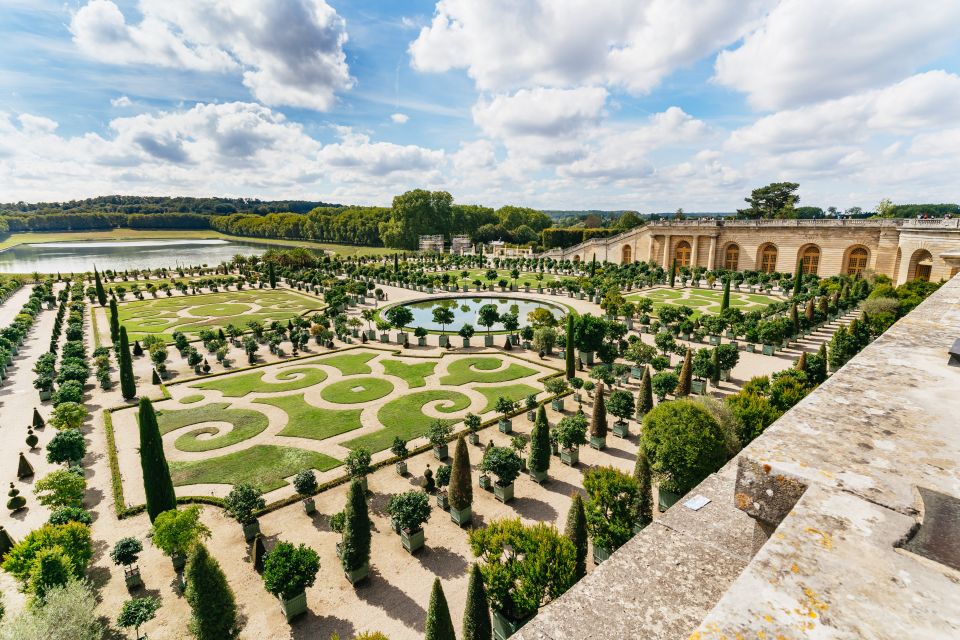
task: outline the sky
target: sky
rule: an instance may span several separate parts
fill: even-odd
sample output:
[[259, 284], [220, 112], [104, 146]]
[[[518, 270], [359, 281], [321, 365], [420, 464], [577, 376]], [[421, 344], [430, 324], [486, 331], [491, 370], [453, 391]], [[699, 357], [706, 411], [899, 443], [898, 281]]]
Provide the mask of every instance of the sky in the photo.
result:
[[800, 205], [873, 208], [883, 197], [900, 203], [960, 201], [955, 187], [960, 169], [960, 3], [956, 0], [548, 0], [349, 0], [0, 0], [0, 201], [57, 201], [111, 194], [216, 196], [320, 200], [347, 204], [388, 205], [394, 195], [415, 188], [447, 190], [461, 203], [566, 209], [733, 211], [755, 187], [778, 181], [800, 182]]

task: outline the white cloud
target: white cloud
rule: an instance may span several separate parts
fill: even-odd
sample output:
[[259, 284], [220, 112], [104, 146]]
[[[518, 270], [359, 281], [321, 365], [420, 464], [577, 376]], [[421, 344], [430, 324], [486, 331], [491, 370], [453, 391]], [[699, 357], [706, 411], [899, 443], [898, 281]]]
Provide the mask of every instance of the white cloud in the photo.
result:
[[125, 95], [111, 100], [110, 101], [111, 106], [120, 108], [132, 106], [132, 101]]
[[423, 71], [440, 72], [463, 67], [481, 90], [501, 92], [532, 86], [562, 87], [581, 85], [612, 85], [625, 87], [632, 92], [647, 92], [673, 70], [691, 64], [748, 33], [773, 0], [485, 0], [439, 0], [431, 25], [424, 27], [409, 49], [413, 68]]
[[25, 113], [17, 116], [23, 130], [29, 134], [52, 134], [58, 127], [58, 123], [51, 119], [44, 117]]
[[285, 105], [326, 111], [334, 105], [336, 92], [349, 89], [353, 86], [343, 48], [347, 38], [345, 22], [324, 0], [290, 0], [282, 3], [263, 0], [141, 0], [138, 7], [142, 17], [139, 23], [130, 23], [112, 0], [91, 0], [73, 15], [70, 26], [75, 43], [87, 54], [106, 63], [150, 65], [208, 72], [241, 72], [244, 83], [258, 100], [268, 105]]
[[397, 124], [404, 124], [409, 121], [409, 116], [405, 114], [401, 113], [395, 113], [390, 116], [390, 118], [393, 122]]
[[748, 35], [737, 49], [721, 52], [716, 61], [716, 83], [747, 93], [751, 105], [761, 109], [774, 109], [839, 97], [899, 80], [953, 47], [956, 41], [956, 26], [960, 21], [960, 4], [954, 0], [931, 0], [920, 4], [911, 0], [782, 0], [769, 14], [760, 27]]
[[512, 95], [497, 95], [491, 101], [481, 100], [472, 109], [474, 122], [489, 136], [504, 138], [520, 136], [538, 136], [542, 137], [571, 136], [587, 127], [596, 125], [603, 114], [603, 109], [607, 96], [605, 88], [583, 87], [575, 89], [548, 89], [540, 87], [532, 90], [521, 90]]

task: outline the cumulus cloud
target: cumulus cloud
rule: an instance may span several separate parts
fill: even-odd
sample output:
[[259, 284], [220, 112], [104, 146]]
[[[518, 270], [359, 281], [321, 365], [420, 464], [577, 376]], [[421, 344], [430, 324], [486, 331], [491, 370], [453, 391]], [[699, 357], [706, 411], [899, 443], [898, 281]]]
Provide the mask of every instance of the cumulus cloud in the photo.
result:
[[693, 63], [748, 33], [774, 0], [490, 0], [479, 2], [471, 0], [440, 0], [437, 4], [431, 25], [423, 27], [409, 49], [414, 69], [437, 72], [464, 68], [480, 90], [500, 92], [532, 86], [561, 87], [579, 85], [619, 85], [633, 92], [647, 92], [673, 70]]
[[111, 100], [110, 101], [111, 106], [121, 108], [128, 107], [132, 105], [132, 101], [125, 95]]
[[141, 0], [138, 6], [141, 17], [139, 22], [131, 23], [112, 0], [91, 0], [73, 14], [70, 26], [74, 41], [83, 52], [105, 63], [150, 65], [207, 72], [241, 73], [244, 83], [258, 100], [268, 105], [285, 105], [326, 111], [334, 105], [336, 92], [353, 87], [343, 47], [347, 39], [345, 21], [323, 0], [292, 0], [285, 2], [262, 0]]
[[921, 4], [908, 0], [781, 0], [759, 27], [748, 35], [739, 47], [719, 54], [716, 61], [715, 82], [746, 93], [751, 104], [760, 109], [776, 109], [838, 97], [888, 84], [906, 76], [955, 45], [956, 26], [960, 21], [960, 3], [950, 0], [934, 0]]
[[604, 88], [584, 87], [573, 89], [549, 89], [540, 87], [530, 90], [521, 90], [512, 95], [497, 95], [491, 100], [482, 100], [475, 105], [472, 111], [474, 121], [487, 135], [504, 138], [519, 136], [568, 136], [597, 123], [602, 115], [607, 93]]
[[409, 116], [405, 114], [401, 113], [393, 113], [390, 117], [393, 122], [397, 124], [404, 124], [409, 121]]

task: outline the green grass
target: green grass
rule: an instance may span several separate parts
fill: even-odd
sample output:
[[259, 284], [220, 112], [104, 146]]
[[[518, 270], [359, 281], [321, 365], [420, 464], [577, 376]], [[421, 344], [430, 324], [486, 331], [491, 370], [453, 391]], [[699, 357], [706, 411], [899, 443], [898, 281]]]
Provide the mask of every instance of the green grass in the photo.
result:
[[366, 363], [375, 358], [378, 354], [367, 352], [361, 352], [357, 353], [348, 353], [325, 358], [314, 362], [318, 364], [328, 365], [337, 368], [344, 376], [372, 373], [372, 370]]
[[[470, 269], [467, 278], [462, 278], [461, 271], [448, 271], [436, 273], [436, 277], [441, 277], [445, 272], [451, 276], [451, 283], [455, 282], [461, 287], [465, 284], [473, 288], [475, 279], [480, 280], [484, 284], [492, 284], [499, 289], [498, 283], [500, 279], [506, 280], [509, 284], [513, 283], [509, 270], [497, 270], [497, 278], [492, 281], [486, 279], [486, 274], [487, 270]], [[537, 287], [538, 283], [535, 273], [521, 272], [517, 282], [518, 286], [521, 287], [528, 283], [533, 290]], [[546, 287], [548, 283], [554, 280], [560, 280], [555, 274], [543, 274], [542, 286]]]
[[286, 382], [269, 382], [264, 379], [266, 374], [260, 371], [233, 376], [227, 376], [192, 385], [191, 388], [220, 391], [226, 397], [241, 397], [251, 392], [284, 392], [309, 387], [322, 382], [328, 378], [326, 372], [316, 367], [294, 366], [280, 370], [275, 378]]
[[320, 390], [321, 397], [331, 403], [344, 404], [354, 404], [370, 402], [386, 396], [394, 390], [394, 385], [386, 379], [370, 377], [348, 378], [331, 384]]
[[437, 363], [435, 362], [429, 362], [408, 364], [395, 360], [386, 359], [381, 361], [386, 374], [405, 380], [410, 388], [416, 388], [425, 386], [427, 377], [433, 374]]
[[327, 455], [302, 449], [272, 445], [257, 445], [241, 451], [200, 461], [170, 463], [171, 474], [175, 486], [198, 484], [230, 484], [249, 483], [265, 492], [287, 486], [285, 479], [304, 469], [311, 468], [321, 472], [338, 467], [341, 462]]
[[[695, 319], [704, 313], [715, 314], [720, 312], [723, 295], [722, 289], [682, 289], [678, 290], [662, 288], [643, 292], [632, 293], [625, 296], [627, 300], [635, 301], [641, 298], [647, 298], [654, 302], [654, 315], [658, 315], [658, 311], [663, 305], [680, 306], [686, 306], [696, 310], [690, 318]], [[776, 297], [732, 291], [730, 293], [730, 306], [746, 311], [758, 310], [779, 301]]]
[[449, 390], [428, 390], [409, 394], [394, 400], [383, 406], [378, 413], [378, 419], [384, 429], [344, 442], [343, 446], [353, 449], [363, 446], [374, 452], [384, 450], [390, 447], [396, 436], [409, 440], [424, 435], [434, 419], [422, 413], [422, 407], [430, 401], [445, 400], [437, 409], [440, 413], [454, 413], [470, 407], [470, 399], [464, 394]]
[[201, 394], [192, 394], [194, 395], [189, 395], [182, 398], [178, 401], [182, 404], [192, 404], [203, 400], [204, 396]]
[[273, 398], [260, 398], [253, 402], [267, 404], [280, 408], [288, 415], [287, 425], [277, 434], [282, 436], [299, 437], [321, 440], [343, 433], [360, 428], [361, 424], [360, 419], [361, 409], [341, 410], [333, 410], [312, 406], [306, 402], [303, 393]]
[[473, 382], [489, 383], [510, 381], [536, 374], [536, 370], [511, 362], [503, 370], [493, 371], [503, 364], [504, 360], [497, 357], [490, 357], [479, 356], [455, 360], [449, 364], [447, 375], [440, 379], [440, 384], [457, 386]]
[[494, 410], [497, 401], [499, 397], [504, 397], [510, 400], [517, 401], [521, 401], [531, 394], [536, 394], [542, 392], [542, 389], [537, 389], [525, 384], [518, 384], [493, 387], [477, 387], [474, 389], [486, 397], [487, 403], [481, 413], [485, 413]]
[[268, 422], [267, 416], [259, 412], [243, 409], [232, 409], [228, 403], [213, 403], [181, 410], [168, 409], [156, 411], [161, 435], [188, 426], [208, 422], [227, 422], [234, 426], [231, 430], [221, 435], [203, 439], [197, 437], [202, 434], [207, 435], [219, 433], [219, 428], [211, 426], [198, 428], [180, 436], [174, 441], [174, 446], [181, 451], [194, 452], [208, 451], [228, 446], [248, 439], [258, 434], [267, 428]]

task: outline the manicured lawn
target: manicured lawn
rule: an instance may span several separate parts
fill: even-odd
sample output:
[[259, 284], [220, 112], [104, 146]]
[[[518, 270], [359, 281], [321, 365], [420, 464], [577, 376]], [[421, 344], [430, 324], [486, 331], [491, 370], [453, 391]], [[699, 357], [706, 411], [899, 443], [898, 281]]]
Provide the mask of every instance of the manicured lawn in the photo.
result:
[[435, 362], [426, 362], [409, 364], [395, 360], [390, 360], [386, 359], [381, 361], [386, 374], [400, 378], [406, 381], [410, 388], [425, 387], [427, 377], [433, 374], [437, 363]]
[[384, 397], [394, 390], [393, 384], [386, 379], [369, 377], [362, 377], [358, 378], [350, 378], [333, 383], [321, 389], [321, 397], [329, 402], [340, 404], [355, 404], [369, 402]]
[[[499, 282], [501, 279], [506, 280], [509, 285], [513, 283], [509, 270], [501, 269], [497, 271], [497, 278], [491, 281], [486, 278], [487, 270], [470, 269], [466, 278], [461, 277], [462, 271], [451, 271], [441, 272], [435, 275], [441, 277], [445, 272], [451, 276], [451, 283], [455, 283], [462, 287], [465, 284], [472, 288], [474, 287], [473, 280], [479, 280], [484, 284], [492, 284], [499, 289]], [[532, 289], [536, 288], [538, 284], [535, 273], [521, 272], [517, 281], [518, 287], [522, 287], [528, 283]], [[558, 278], [553, 274], [543, 274], [542, 286], [546, 287], [549, 282]]]
[[353, 449], [363, 446], [374, 452], [389, 448], [396, 436], [409, 440], [424, 435], [435, 418], [429, 417], [422, 412], [423, 406], [429, 402], [440, 400], [446, 401], [435, 408], [442, 413], [454, 413], [465, 409], [470, 406], [470, 400], [466, 395], [450, 390], [427, 390], [409, 394], [388, 403], [382, 407], [378, 413], [378, 419], [384, 429], [344, 442], [343, 446]]
[[[676, 306], [684, 305], [695, 309], [694, 318], [702, 313], [716, 314], [720, 312], [723, 295], [722, 289], [679, 289], [659, 288], [642, 292], [632, 293], [625, 296], [627, 300], [635, 301], [641, 298], [647, 298], [654, 302], [654, 316], [660, 307], [666, 304]], [[732, 291], [730, 293], [730, 306], [746, 311], [758, 310], [780, 300], [771, 296]]]
[[198, 428], [180, 436], [175, 440], [174, 445], [177, 449], [190, 452], [207, 451], [224, 447], [243, 441], [258, 434], [268, 427], [268, 418], [263, 414], [252, 410], [230, 408], [229, 403], [212, 403], [187, 409], [177, 410], [169, 409], [157, 411], [158, 424], [162, 435], [187, 426], [208, 422], [228, 422], [234, 427], [223, 435], [200, 439], [199, 435], [210, 435], [219, 433], [219, 428], [211, 426]]
[[259, 398], [254, 402], [272, 405], [282, 409], [288, 416], [288, 423], [277, 435], [295, 437], [300, 437], [321, 440], [343, 433], [360, 428], [361, 424], [360, 419], [361, 409], [337, 410], [316, 407], [306, 403], [303, 393], [273, 398]]
[[180, 399], [180, 404], [192, 404], [203, 400], [204, 396], [200, 394], [189, 395], [184, 397]]
[[241, 397], [251, 392], [280, 392], [306, 388], [322, 382], [327, 379], [327, 373], [318, 367], [293, 366], [282, 370], [276, 375], [276, 379], [286, 381], [279, 383], [265, 380], [266, 373], [259, 371], [238, 375], [221, 377], [200, 383], [191, 385], [191, 388], [220, 391], [226, 397]]
[[341, 462], [327, 455], [302, 449], [272, 445], [256, 445], [248, 449], [200, 461], [182, 462], [170, 462], [171, 475], [175, 486], [195, 484], [230, 484], [249, 483], [265, 492], [287, 486], [284, 478], [292, 476], [304, 469], [311, 468], [321, 472], [337, 467]]
[[324, 358], [314, 362], [318, 364], [328, 365], [339, 369], [343, 375], [369, 374], [373, 371], [366, 363], [374, 358], [379, 354], [367, 352], [359, 352], [355, 353], [350, 353]]
[[501, 370], [494, 370], [503, 365], [504, 360], [497, 357], [490, 357], [479, 356], [455, 360], [448, 365], [448, 374], [440, 379], [441, 384], [457, 386], [473, 382], [489, 383], [510, 381], [536, 374], [536, 370], [508, 361], [509, 365]]
[[535, 388], [525, 384], [518, 384], [514, 385], [507, 385], [495, 387], [478, 387], [475, 389], [487, 398], [487, 403], [482, 412], [485, 413], [494, 410], [497, 401], [499, 397], [504, 397], [510, 400], [521, 401], [531, 394], [541, 393], [544, 390]]

